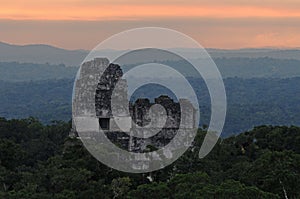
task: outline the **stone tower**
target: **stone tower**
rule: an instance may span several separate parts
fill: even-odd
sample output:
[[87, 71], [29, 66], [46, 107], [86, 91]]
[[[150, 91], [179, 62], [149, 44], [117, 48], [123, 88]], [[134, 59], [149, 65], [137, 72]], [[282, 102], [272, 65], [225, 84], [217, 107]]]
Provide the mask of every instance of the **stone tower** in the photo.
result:
[[[196, 110], [188, 100], [179, 98], [179, 102], [175, 102], [170, 97], [163, 95], [155, 99], [154, 103], [151, 103], [149, 99], [139, 99], [134, 102], [129, 102], [127, 94], [127, 84], [126, 80], [122, 79], [123, 72], [120, 66], [115, 64], [109, 63], [109, 60], [105, 58], [95, 58], [94, 60], [83, 63], [80, 72], [79, 77], [76, 82], [76, 88], [78, 88], [74, 94], [73, 105], [73, 114], [88, 118], [85, 123], [87, 130], [91, 125], [91, 129], [96, 126], [101, 128], [107, 137], [114, 143], [123, 149], [135, 152], [142, 152], [160, 148], [168, 144], [176, 134], [179, 127], [190, 129], [197, 128], [195, 117]], [[153, 105], [158, 105], [164, 108], [167, 115], [165, 122], [161, 122], [159, 115], [163, 114], [160, 110], [153, 113], [150, 110]], [[156, 129], [158, 134], [145, 138], [141, 138], [130, 136], [133, 133], [147, 133]], [[150, 128], [146, 127], [151, 121], [150, 117], [158, 125]], [[182, 112], [180, 106], [183, 102], [188, 109]], [[76, 136], [76, 129], [73, 129], [73, 132]], [[123, 126], [121, 130], [119, 126]]]

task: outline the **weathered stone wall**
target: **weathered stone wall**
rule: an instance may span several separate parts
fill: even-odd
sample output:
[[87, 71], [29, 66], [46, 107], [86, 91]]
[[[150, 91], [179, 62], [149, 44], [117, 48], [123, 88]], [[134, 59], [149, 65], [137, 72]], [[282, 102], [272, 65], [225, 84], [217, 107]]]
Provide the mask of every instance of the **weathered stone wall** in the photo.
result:
[[[149, 99], [139, 99], [134, 102], [128, 102], [127, 89], [127, 81], [122, 78], [123, 73], [119, 65], [109, 63], [108, 59], [102, 58], [97, 58], [82, 65], [80, 73], [80, 77], [76, 82], [78, 90], [75, 94], [75, 98], [77, 107], [74, 107], [77, 115], [82, 115], [86, 116], [95, 115], [99, 118], [109, 118], [109, 129], [105, 131], [106, 136], [114, 143], [120, 147], [130, 151], [139, 152], [152, 150], [160, 148], [169, 143], [178, 131], [179, 127], [191, 129], [196, 127], [195, 114], [195, 110], [193, 106], [188, 100], [180, 99], [179, 102], [175, 102], [167, 96], [163, 95], [155, 99], [155, 103], [151, 103]], [[156, 135], [146, 138], [138, 138], [129, 135], [138, 132], [143, 133], [147, 133], [147, 131], [158, 131]], [[184, 103], [187, 108], [183, 113], [180, 107], [180, 103]], [[156, 111], [151, 111], [154, 105], [163, 107], [163, 109], [156, 109]], [[162, 120], [161, 117], [165, 113], [167, 114], [166, 121]], [[122, 124], [127, 130], [118, 128], [118, 124]], [[155, 122], [155, 127], [148, 127], [148, 125]], [[119, 106], [111, 106], [112, 103]], [[93, 82], [98, 82], [98, 84], [92, 83]]]

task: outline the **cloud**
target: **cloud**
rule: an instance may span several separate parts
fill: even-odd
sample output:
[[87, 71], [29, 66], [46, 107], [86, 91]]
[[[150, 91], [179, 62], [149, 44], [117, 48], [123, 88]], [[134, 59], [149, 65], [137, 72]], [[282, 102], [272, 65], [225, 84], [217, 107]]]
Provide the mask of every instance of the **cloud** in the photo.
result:
[[[191, 0], [183, 4], [182, 1], [177, 1], [171, 4], [170, 1], [159, 3], [155, 1], [151, 3], [140, 3], [140, 1], [134, 1], [128, 4], [104, 1], [86, 1], [76, 0], [78, 1], [63, 0], [59, 2], [57, 0], [51, 1], [43, 1], [29, 0], [25, 3], [22, 1], [7, 1], [8, 3], [1, 4], [0, 13], [0, 18], [4, 19], [25, 20], [129, 20], [127, 19], [136, 20], [179, 17], [199, 17], [222, 18], [237, 18], [260, 17], [300, 17], [299, 9], [294, 8], [300, 8], [300, 3], [295, 6], [291, 6], [287, 3], [288, 6], [277, 6], [283, 4], [277, 1], [271, 5], [264, 3], [247, 3], [244, 1], [234, 1], [240, 3], [233, 3], [233, 1], [214, 1], [210, 2], [206, 1], [201, 4]], [[290, 0], [292, 5], [294, 1]]]
[[49, 44], [70, 49], [92, 49], [100, 42], [114, 34], [129, 29], [138, 27], [153, 26], [171, 28], [182, 32], [190, 36], [196, 40], [204, 47], [222, 48], [235, 48], [254, 47], [275, 46], [300, 47], [300, 26], [299, 24], [300, 18], [228, 18], [224, 19], [218, 18], [200, 18], [196, 17], [186, 18], [176, 17], [178, 18], [153, 19], [137, 20], [118, 20], [96, 21], [82, 21], [78, 20], [70, 21], [56, 21], [51, 20], [47, 21], [31, 20], [0, 20], [0, 28], [1, 26], [0, 36], [1, 40], [5, 42], [20, 44], [39, 43]]

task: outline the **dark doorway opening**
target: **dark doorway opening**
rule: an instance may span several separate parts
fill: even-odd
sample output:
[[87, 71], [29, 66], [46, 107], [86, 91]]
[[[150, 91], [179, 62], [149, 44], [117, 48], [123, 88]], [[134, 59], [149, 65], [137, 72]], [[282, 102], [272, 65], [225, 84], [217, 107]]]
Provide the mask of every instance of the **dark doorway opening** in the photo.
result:
[[109, 125], [110, 119], [108, 118], [99, 118], [99, 124], [101, 129], [104, 130], [109, 130]]

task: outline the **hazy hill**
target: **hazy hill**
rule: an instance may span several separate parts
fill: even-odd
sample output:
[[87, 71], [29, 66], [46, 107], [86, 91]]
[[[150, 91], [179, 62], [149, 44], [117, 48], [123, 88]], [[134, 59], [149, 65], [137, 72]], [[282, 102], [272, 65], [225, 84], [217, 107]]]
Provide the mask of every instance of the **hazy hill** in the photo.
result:
[[249, 58], [256, 58], [267, 57], [279, 59], [295, 59], [300, 60], [300, 50], [298, 49], [282, 49], [264, 48], [250, 49], [252, 48], [248, 49], [242, 49], [232, 50], [212, 49], [208, 49], [206, 50], [210, 53], [212, 57], [219, 57], [234, 58], [238, 57]]
[[44, 63], [57, 64], [64, 64], [68, 66], [78, 66], [83, 60], [87, 54], [87, 51], [79, 50], [67, 50], [47, 45], [23, 45], [25, 46], [7, 44], [0, 41], [0, 62], [20, 62], [37, 63], [46, 64]]
[[[85, 58], [89, 51], [87, 50], [68, 50], [47, 45], [42, 44], [26, 45], [14, 45], [0, 42], [0, 62], [19, 62], [38, 63], [45, 64], [43, 63], [56, 64], [64, 64], [67, 66], [78, 66]], [[300, 60], [300, 49], [273, 49], [266, 48], [262, 49], [240, 49], [234, 50], [212, 49], [207, 49], [212, 58], [235, 58], [239, 57], [248, 58], [254, 58], [267, 57], [281, 59], [295, 59]], [[197, 59], [199, 56], [194, 49], [179, 49], [179, 51], [183, 51], [188, 52], [190, 58]], [[115, 54], [118, 52], [114, 50], [104, 50], [100, 52], [103, 56]]]
[[62, 64], [59, 65], [41, 64], [23, 63], [13, 62], [0, 62], [0, 80], [12, 82], [30, 81], [45, 80], [52, 79], [75, 78], [76, 73], [78, 69], [78, 67], [66, 67], [66, 66]]
[[[293, 59], [289, 59], [259, 58], [243, 58], [214, 58], [215, 62], [221, 73], [223, 78], [233, 77], [248, 78], [281, 78], [300, 77], [300, 60]], [[17, 62], [0, 62], [0, 80], [13, 82], [26, 81], [46, 80], [51, 79], [55, 79], [70, 78], [74, 80], [78, 67], [67, 67], [62, 64], [59, 65], [43, 64], [21, 63]], [[185, 72], [190, 76], [195, 76], [194, 70], [190, 70], [185, 62], [176, 61], [161, 62], [170, 66], [176, 69], [185, 68]], [[146, 74], [142, 74], [135, 78], [143, 78]], [[127, 71], [130, 67], [132, 66], [128, 66]]]

